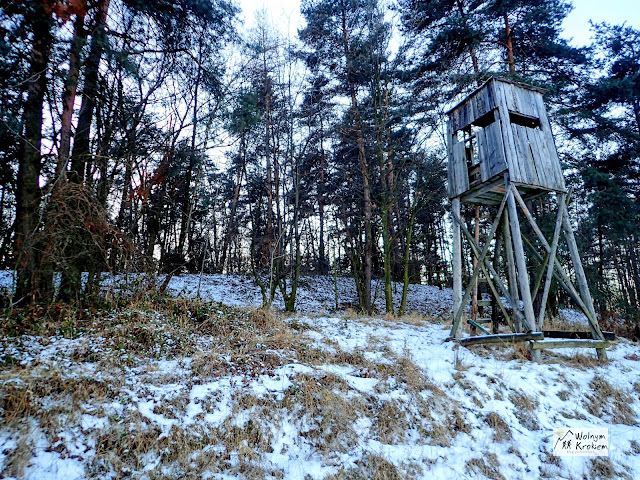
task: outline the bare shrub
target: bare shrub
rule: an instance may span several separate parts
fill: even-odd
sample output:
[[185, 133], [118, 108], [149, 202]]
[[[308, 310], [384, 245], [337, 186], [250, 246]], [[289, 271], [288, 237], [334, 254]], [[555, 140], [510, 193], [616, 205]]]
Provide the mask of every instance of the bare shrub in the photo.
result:
[[[44, 265], [49, 265], [55, 270], [63, 272], [59, 296], [65, 300], [79, 301], [80, 296], [93, 293], [97, 285], [95, 276], [104, 270], [111, 270], [118, 263], [122, 265], [130, 265], [136, 250], [124, 234], [110, 225], [106, 211], [91, 191], [83, 185], [70, 182], [56, 185], [45, 211], [44, 226], [34, 237], [34, 242], [38, 245], [42, 245], [42, 261]], [[80, 275], [82, 271], [88, 271], [89, 277], [83, 294]]]

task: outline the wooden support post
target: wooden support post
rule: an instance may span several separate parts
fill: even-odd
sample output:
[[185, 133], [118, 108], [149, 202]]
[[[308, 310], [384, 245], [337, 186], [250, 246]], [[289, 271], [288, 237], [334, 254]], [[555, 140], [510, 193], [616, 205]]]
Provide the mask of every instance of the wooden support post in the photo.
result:
[[[574, 267], [577, 281], [581, 296], [590, 314], [590, 324], [594, 339], [601, 340], [605, 339], [597, 322], [597, 318], [595, 310], [589, 290], [585, 273], [581, 261], [575, 238], [568, 214], [567, 208], [564, 208], [563, 223], [565, 235]], [[605, 347], [599, 347], [596, 349], [598, 358], [601, 362], [605, 362], [607, 358]]]
[[450, 336], [454, 337], [462, 335], [458, 331], [457, 325], [455, 319], [461, 317], [463, 308], [462, 303], [462, 248], [461, 241], [460, 224], [458, 220], [460, 217], [460, 199], [455, 197], [452, 201], [452, 218], [453, 246], [453, 309], [454, 320]]
[[[473, 282], [472, 301], [472, 311], [471, 315], [474, 322], [470, 324], [471, 326], [470, 331], [471, 335], [475, 335], [478, 332], [474, 324], [476, 323], [478, 315], [478, 277], [476, 277]], [[476, 244], [479, 244], [480, 226], [479, 224], [480, 220], [479, 210], [479, 206], [475, 206], [474, 229], [474, 237]], [[474, 256], [473, 264], [475, 269], [478, 264], [478, 259]]]
[[[465, 227], [462, 223], [459, 207], [457, 213], [452, 203], [452, 214], [454, 225], [458, 227], [458, 235], [461, 228], [468, 237], [471, 243], [473, 253], [478, 262], [474, 269], [471, 281], [467, 287], [464, 296], [460, 301], [459, 307], [455, 309], [456, 299], [454, 290], [454, 317], [450, 337], [455, 338], [458, 334], [458, 329], [465, 305], [469, 297], [470, 292], [481, 269], [485, 274], [488, 277], [484, 264], [491, 242], [499, 224], [505, 205], [504, 199], [498, 210], [497, 216], [488, 235], [486, 243], [481, 253]], [[461, 253], [460, 256], [460, 291], [462, 282], [461, 277]], [[455, 281], [455, 256], [454, 254], [454, 283]], [[461, 238], [458, 236], [458, 241], [461, 242]], [[454, 251], [456, 250], [454, 241]]]
[[[554, 259], [554, 264], [558, 274], [557, 276], [554, 270], [554, 277], [563, 279], [560, 282], [563, 287], [583, 311], [588, 318], [590, 318], [591, 314], [573, 285], [569, 277], [564, 271], [556, 256]], [[543, 246], [548, 254], [551, 250], [551, 247], [537, 225], [530, 213], [526, 205], [515, 189], [514, 190], [517, 198], [527, 218]], [[542, 261], [542, 257], [538, 254], [533, 246], [523, 234], [523, 238], [528, 245], [530, 249], [539, 261]], [[565, 206], [565, 214], [566, 212], [566, 204]]]
[[[479, 248], [474, 239], [460, 218], [454, 216], [457, 220], [460, 226], [461, 231], [463, 232], [469, 243], [475, 256], [485, 260], [478, 263], [486, 277], [494, 295], [508, 322], [508, 315], [499, 299], [499, 296], [491, 281], [491, 277], [488, 272], [490, 272], [494, 280], [499, 286], [502, 293], [513, 308], [514, 314], [517, 318], [521, 318], [521, 314], [515, 303], [514, 303], [510, 294], [500, 279], [492, 264], [485, 258], [488, 247], [497, 227], [497, 223], [499, 223], [500, 215], [497, 215], [488, 243], [485, 246], [485, 254], [480, 254]], [[468, 287], [462, 302], [464, 304], [468, 300], [472, 282]], [[456, 329], [461, 316], [461, 314], [454, 319], [454, 324], [452, 328], [452, 332]], [[506, 209], [504, 209], [506, 198], [505, 196], [498, 213], [503, 211], [506, 215]], [[474, 276], [478, 274], [478, 270], [475, 270]], [[510, 327], [514, 328], [510, 323]]]
[[[498, 334], [499, 330], [499, 322], [497, 312], [497, 307], [500, 300], [497, 295], [493, 295], [492, 298], [491, 307], [492, 311], [491, 315], [492, 323], [492, 334]], [[496, 235], [496, 239], [494, 251], [493, 267], [497, 271], [499, 270], [500, 258], [502, 246], [503, 238], [501, 232]], [[505, 320], [510, 324], [508, 316], [505, 316]]]
[[507, 195], [507, 200], [509, 211], [509, 218], [512, 235], [512, 239], [517, 269], [517, 273], [519, 288], [524, 307], [524, 331], [528, 333], [534, 330], [536, 326], [528, 274], [521, 235], [516, 202], [514, 195], [514, 188], [507, 179], [506, 183]]
[[545, 312], [553, 274], [556, 253], [559, 241], [560, 231], [562, 227], [562, 220], [564, 216], [565, 204], [565, 193], [559, 193], [557, 197], [558, 211], [551, 248], [551, 249], [548, 255], [548, 264], [543, 293], [538, 320], [538, 330], [542, 330]]
[[512, 302], [512, 307], [514, 314], [514, 320], [516, 332], [521, 333], [522, 329], [521, 315], [516, 315], [515, 312], [519, 310], [519, 298], [515, 265], [509, 222], [509, 218], [508, 211], [505, 211], [503, 222], [504, 245], [507, 258], [507, 267], [509, 287], [513, 301]]
[[[568, 293], [571, 298], [589, 319], [590, 314], [586, 306], [565, 272], [564, 271], [556, 256], [555, 261], [555, 267], [553, 273], [553, 275], [564, 290]], [[524, 234], [523, 239], [525, 242], [531, 253], [538, 261], [542, 262], [543, 260], [542, 256], [537, 252], [535, 248]]]
[[481, 330], [485, 335], [491, 335], [491, 332], [486, 329], [481, 325], [474, 320], [473, 319], [469, 319], [468, 321], [470, 325], [477, 329]]

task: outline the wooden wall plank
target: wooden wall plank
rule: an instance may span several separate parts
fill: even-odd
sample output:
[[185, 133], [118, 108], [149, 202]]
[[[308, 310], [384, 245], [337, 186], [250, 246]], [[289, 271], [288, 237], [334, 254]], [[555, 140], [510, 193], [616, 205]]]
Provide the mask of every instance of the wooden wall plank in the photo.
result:
[[[507, 169], [512, 182], [557, 191], [565, 191], [565, 184], [548, 117], [546, 113], [542, 95], [538, 90], [498, 79], [491, 79], [482, 88], [477, 90], [449, 113], [448, 136], [451, 143], [449, 147], [449, 191], [450, 199], [469, 190], [467, 167], [463, 144], [459, 145], [454, 135], [458, 131], [470, 125], [493, 110], [496, 121], [475, 132], [477, 136], [474, 147], [478, 150], [481, 181], [486, 182]], [[534, 127], [511, 123], [510, 112], [540, 119], [540, 127]]]
[[513, 181], [526, 183], [532, 185], [541, 185], [535, 167], [532, 150], [528, 138], [527, 132], [528, 128], [515, 124], [511, 125], [514, 137], [514, 142], [516, 150], [516, 157], [513, 162], [519, 168], [519, 177], [512, 176]]
[[478, 149], [481, 172], [481, 178], [484, 183], [496, 175], [504, 172], [507, 168], [500, 126], [498, 122], [493, 122], [483, 129], [479, 130], [477, 134], [478, 142]]
[[557, 150], [548, 116], [545, 109], [542, 95], [538, 95], [535, 99], [537, 103], [540, 115], [540, 129], [543, 134], [543, 144], [550, 163], [549, 162], [550, 167], [549, 174], [553, 176], [553, 188], [560, 191], [566, 191], [564, 177], [557, 152]]
[[513, 159], [517, 158], [513, 133], [509, 119], [506, 96], [504, 89], [505, 84], [494, 79], [489, 86], [493, 89], [493, 96], [494, 96], [498, 111], [495, 121], [499, 124], [504, 147], [506, 162], [508, 166], [510, 176], [514, 175], [518, 175], [519, 169], [517, 164]]
[[541, 95], [539, 93], [511, 83], [497, 80], [501, 86], [505, 93], [506, 106], [508, 110], [539, 118], [539, 106], [534, 97]]
[[527, 140], [531, 147], [531, 151], [533, 155], [533, 160], [538, 179], [540, 185], [549, 188], [554, 188], [553, 172], [551, 172], [550, 159], [544, 144], [543, 132], [538, 128], [533, 129], [527, 128], [526, 129]]

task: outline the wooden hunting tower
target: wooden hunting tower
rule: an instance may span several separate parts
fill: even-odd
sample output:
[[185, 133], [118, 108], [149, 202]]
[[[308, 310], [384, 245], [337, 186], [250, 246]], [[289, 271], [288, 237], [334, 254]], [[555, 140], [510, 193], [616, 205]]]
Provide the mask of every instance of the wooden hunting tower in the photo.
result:
[[[468, 321], [472, 335], [479, 329], [486, 334], [459, 340], [462, 344], [528, 341], [532, 349], [532, 358], [540, 358], [540, 349], [564, 347], [596, 347], [599, 359], [606, 359], [605, 349], [609, 344], [599, 327], [566, 208], [568, 198], [561, 167], [541, 91], [536, 88], [493, 77], [448, 112], [447, 134], [448, 154], [448, 193], [452, 203], [453, 231], [454, 319], [450, 337], [460, 338], [459, 324], [471, 297], [471, 317]], [[554, 278], [589, 319], [590, 332], [556, 332], [542, 330], [550, 287]], [[527, 201], [550, 193], [556, 194], [557, 211], [555, 229], [551, 242], [546, 239], [529, 210]], [[462, 285], [462, 246], [461, 231], [468, 242], [474, 258], [470, 280], [463, 296]], [[565, 238], [575, 273], [577, 289], [556, 256], [561, 231]], [[461, 204], [476, 205], [475, 236], [470, 233], [461, 216]], [[520, 228], [519, 209], [528, 221], [536, 238], [529, 240]], [[479, 280], [486, 281], [492, 300], [478, 299]], [[496, 312], [500, 309], [511, 332], [500, 334]], [[478, 318], [478, 311], [489, 305], [493, 306], [492, 319]], [[479, 211], [481, 205], [496, 215], [482, 218], [491, 220], [482, 226]], [[528, 248], [530, 262], [537, 263], [538, 273], [530, 278], [525, 243]], [[481, 324], [492, 322], [492, 333]], [[484, 246], [480, 245], [480, 230], [484, 233]], [[538, 310], [534, 311], [534, 300], [538, 295]]]

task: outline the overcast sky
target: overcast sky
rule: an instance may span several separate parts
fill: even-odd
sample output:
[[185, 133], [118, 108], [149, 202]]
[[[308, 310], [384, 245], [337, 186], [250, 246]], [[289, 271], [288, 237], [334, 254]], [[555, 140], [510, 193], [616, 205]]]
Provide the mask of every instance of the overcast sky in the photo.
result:
[[624, 22], [637, 29], [640, 29], [640, 0], [573, 0], [574, 9], [565, 20], [564, 25], [566, 38], [572, 38], [576, 45], [589, 44], [591, 35], [589, 21], [591, 20], [597, 23], [601, 22], [605, 22], [613, 24], [620, 24]]
[[[591, 35], [589, 21], [604, 22], [619, 24], [624, 22], [640, 30], [640, 0], [573, 0], [574, 9], [564, 22], [565, 32], [565, 37], [573, 39], [574, 45], [584, 45], [589, 43]], [[243, 10], [243, 15], [246, 25], [250, 26], [254, 21], [254, 12], [262, 8], [267, 10], [274, 23], [279, 25], [283, 33], [290, 31], [293, 36], [302, 23], [302, 19], [299, 10], [300, 0], [237, 0]]]

